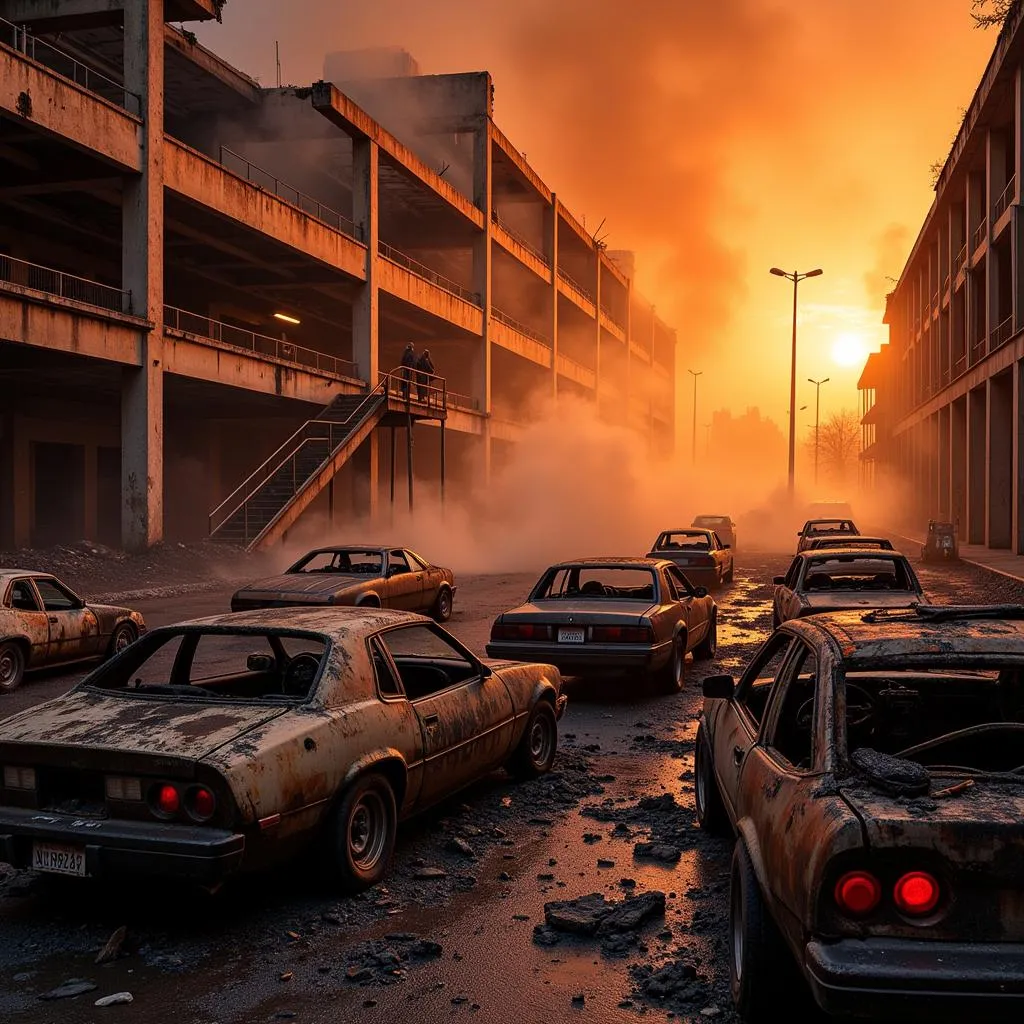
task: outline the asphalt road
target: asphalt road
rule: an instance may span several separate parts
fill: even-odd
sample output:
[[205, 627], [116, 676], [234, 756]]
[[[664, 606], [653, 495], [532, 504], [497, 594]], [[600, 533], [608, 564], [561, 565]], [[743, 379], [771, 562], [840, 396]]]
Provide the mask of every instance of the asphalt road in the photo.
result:
[[[158, 881], [139, 887], [50, 886], [28, 873], [7, 872], [0, 885], [0, 1017], [36, 1024], [91, 1022], [113, 1014], [137, 1022], [245, 1024], [268, 1021], [434, 1021], [468, 1017], [476, 1021], [632, 1021], [640, 1014], [683, 1019], [732, 1021], [725, 955], [727, 872], [732, 843], [704, 836], [693, 824], [692, 746], [703, 674], [739, 671], [769, 630], [771, 577], [786, 570], [790, 556], [743, 553], [734, 585], [720, 593], [720, 647], [716, 662], [688, 667], [686, 691], [675, 697], [651, 697], [633, 682], [600, 686], [571, 682], [555, 772], [544, 780], [519, 786], [499, 772], [401, 830], [392, 873], [384, 886], [342, 902], [324, 892], [305, 863], [234, 884], [214, 897], [179, 891]], [[544, 918], [544, 903], [598, 892], [617, 899], [625, 893], [664, 892], [665, 913], [617, 946], [588, 939], [540, 945], [532, 931]], [[462, 579], [451, 629], [474, 650], [481, 651], [494, 615], [523, 598], [534, 577], [510, 575]], [[922, 580], [934, 600], [986, 600], [993, 579], [968, 567], [922, 568]], [[143, 603], [140, 607], [152, 626], [225, 610], [227, 591]], [[64, 692], [82, 673], [35, 677], [0, 702], [3, 715]], [[682, 852], [677, 864], [636, 858], [635, 843], [666, 837]], [[100, 947], [122, 925], [128, 930], [120, 958], [101, 967], [93, 963]], [[97, 987], [74, 998], [46, 1001], [39, 996], [73, 978]], [[96, 997], [131, 991], [133, 1006], [102, 1011], [93, 1007]], [[440, 868], [444, 877], [422, 879], [423, 867]], [[454, 839], [469, 845], [472, 857], [456, 849]], [[647, 976], [661, 969], [657, 986]]]

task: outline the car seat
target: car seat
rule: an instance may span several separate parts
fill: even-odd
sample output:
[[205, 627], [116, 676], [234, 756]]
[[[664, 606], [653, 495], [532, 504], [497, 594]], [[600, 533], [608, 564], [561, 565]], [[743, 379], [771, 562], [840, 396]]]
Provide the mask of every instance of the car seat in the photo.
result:
[[604, 596], [606, 592], [605, 586], [600, 582], [596, 580], [589, 580], [582, 585], [579, 592], [582, 595], [591, 595]]
[[813, 573], [807, 577], [806, 585], [806, 589], [811, 590], [824, 590], [832, 588], [832, 580], [826, 573]]

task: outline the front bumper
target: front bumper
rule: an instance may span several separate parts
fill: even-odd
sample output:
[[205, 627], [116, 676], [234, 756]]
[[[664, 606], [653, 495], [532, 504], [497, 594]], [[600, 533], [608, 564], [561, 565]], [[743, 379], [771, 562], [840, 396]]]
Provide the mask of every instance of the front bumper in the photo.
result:
[[487, 657], [495, 659], [550, 664], [566, 675], [619, 675], [635, 671], [648, 672], [662, 668], [671, 656], [673, 644], [670, 640], [656, 645], [610, 644], [570, 644], [499, 641], [486, 644]]
[[0, 811], [0, 860], [20, 868], [32, 868], [32, 842], [44, 842], [71, 846], [84, 851], [87, 877], [109, 879], [127, 876], [162, 876], [207, 883], [217, 882], [238, 871], [244, 854], [245, 836], [226, 830], [196, 826], [104, 819], [87, 819], [48, 811], [2, 807]]
[[563, 693], [556, 698], [556, 720], [560, 720], [563, 716], [569, 698]]
[[1024, 943], [960, 943], [882, 938], [861, 940], [847, 939], [829, 943], [811, 940], [805, 948], [805, 971], [818, 1006], [828, 1013], [858, 1017], [927, 1017], [944, 1020], [964, 1020], [970, 1015], [986, 1020], [1020, 1019], [1024, 1009]]

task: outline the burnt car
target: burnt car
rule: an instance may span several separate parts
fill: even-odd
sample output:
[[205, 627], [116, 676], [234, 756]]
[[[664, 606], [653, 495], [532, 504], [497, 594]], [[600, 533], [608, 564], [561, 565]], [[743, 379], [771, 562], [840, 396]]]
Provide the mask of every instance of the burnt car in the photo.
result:
[[798, 541], [797, 552], [806, 550], [813, 540], [828, 536], [851, 537], [860, 533], [852, 519], [811, 519], [806, 521], [803, 527], [798, 533]]
[[51, 574], [17, 569], [0, 569], [0, 693], [11, 691], [20, 686], [26, 671], [111, 656], [126, 647], [146, 630], [144, 617], [130, 608], [88, 603]]
[[425, 616], [377, 609], [352, 610], [342, 617], [321, 608], [228, 614], [153, 630], [63, 696], [0, 722], [0, 861], [45, 872], [118, 881], [125, 875], [171, 876], [214, 886], [237, 872], [266, 867], [311, 848], [331, 881], [348, 892], [379, 882], [387, 870], [399, 820], [435, 803], [502, 765], [521, 778], [547, 773], [557, 752], [557, 721], [565, 705], [560, 676], [552, 665], [485, 664]]
[[661, 692], [677, 692], [683, 687], [685, 655], [691, 651], [695, 659], [712, 659], [717, 651], [717, 606], [704, 587], [694, 587], [675, 565], [663, 559], [609, 558], [564, 562], [548, 568], [523, 604], [496, 617], [486, 649], [489, 656], [554, 664], [563, 674], [578, 676], [619, 676], [644, 673]]
[[787, 622], [764, 644], [735, 685], [731, 676], [709, 676], [696, 738], [695, 787], [698, 820], [705, 829], [736, 837], [731, 869], [730, 962], [732, 996], [745, 1021], [777, 1019], [780, 1005], [794, 1006], [801, 988], [828, 1014], [870, 1019], [1019, 1020], [1024, 1012], [1024, 635], [1024, 608], [961, 608], [946, 606], [898, 612], [838, 613]]
[[696, 516], [691, 524], [692, 527], [707, 529], [714, 531], [723, 543], [735, 551], [737, 544], [737, 525], [729, 515], [700, 514]]
[[344, 606], [377, 607], [425, 613], [442, 623], [450, 620], [456, 588], [453, 570], [432, 565], [425, 558], [406, 548], [387, 546], [362, 546], [324, 547], [312, 550], [280, 575], [255, 581], [238, 590], [231, 599], [231, 611], [302, 606]]
[[939, 520], [929, 520], [926, 538], [921, 550], [921, 558], [923, 562], [940, 561], [959, 561], [959, 549], [958, 526], [954, 522]]
[[925, 601], [923, 591], [909, 560], [898, 551], [841, 548], [821, 551], [805, 551], [795, 557], [786, 575], [774, 577], [773, 628], [787, 620], [817, 613], [852, 609], [889, 608], [907, 608]]
[[647, 557], [669, 560], [679, 568], [691, 583], [720, 586], [732, 582], [734, 578], [734, 556], [729, 544], [723, 542], [714, 530], [699, 528], [681, 528], [660, 533]]
[[836, 534], [817, 537], [811, 539], [805, 550], [812, 551], [826, 549], [846, 548], [888, 550], [894, 550], [894, 546], [888, 538], [877, 536]]

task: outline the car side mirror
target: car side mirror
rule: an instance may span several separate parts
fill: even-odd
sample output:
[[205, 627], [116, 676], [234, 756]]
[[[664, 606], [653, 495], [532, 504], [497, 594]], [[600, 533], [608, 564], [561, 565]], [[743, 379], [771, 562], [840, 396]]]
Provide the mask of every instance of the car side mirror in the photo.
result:
[[708, 676], [703, 681], [702, 687], [703, 697], [711, 699], [732, 699], [735, 687], [735, 681], [732, 675], [723, 674]]
[[479, 671], [481, 680], [486, 679], [494, 675], [493, 669], [481, 662], [479, 665]]
[[708, 596], [708, 589], [703, 586], [696, 587], [694, 592], [696, 597], [702, 598]]
[[774, 576], [773, 579], [773, 584], [777, 586], [785, 585], [785, 576]]
[[270, 655], [259, 653], [248, 654], [246, 663], [247, 671], [263, 673], [273, 671], [276, 664], [274, 657]]

